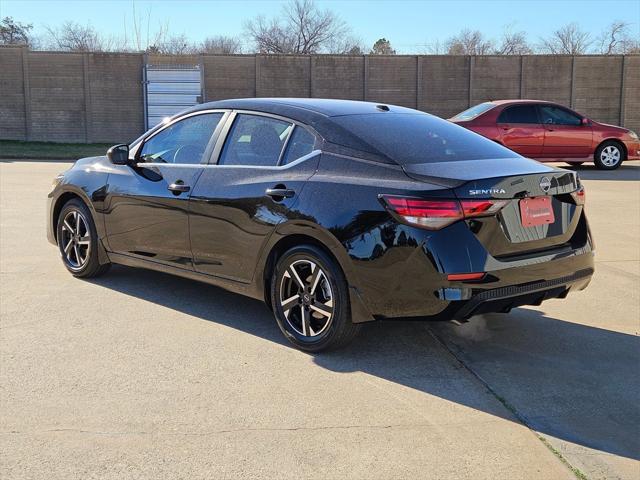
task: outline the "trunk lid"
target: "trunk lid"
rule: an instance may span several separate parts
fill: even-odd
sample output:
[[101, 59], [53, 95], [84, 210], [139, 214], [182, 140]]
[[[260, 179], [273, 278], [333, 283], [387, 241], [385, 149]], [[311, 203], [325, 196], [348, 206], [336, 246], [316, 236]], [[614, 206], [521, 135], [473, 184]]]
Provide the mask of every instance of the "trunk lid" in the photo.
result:
[[[586, 239], [586, 225], [582, 219], [582, 206], [578, 205], [571, 194], [579, 188], [579, 180], [575, 172], [552, 168], [527, 159], [500, 159], [463, 162], [419, 164], [405, 166], [406, 173], [413, 178], [440, 184], [451, 188], [459, 200], [504, 200], [504, 206], [494, 215], [470, 218], [465, 220], [471, 231], [493, 257], [507, 261], [532, 252], [563, 248], [569, 249], [583, 244]], [[551, 210], [553, 218], [548, 219], [549, 223], [530, 225], [528, 213], [523, 213], [523, 208], [528, 211], [528, 205], [539, 205], [541, 201], [546, 211]]]

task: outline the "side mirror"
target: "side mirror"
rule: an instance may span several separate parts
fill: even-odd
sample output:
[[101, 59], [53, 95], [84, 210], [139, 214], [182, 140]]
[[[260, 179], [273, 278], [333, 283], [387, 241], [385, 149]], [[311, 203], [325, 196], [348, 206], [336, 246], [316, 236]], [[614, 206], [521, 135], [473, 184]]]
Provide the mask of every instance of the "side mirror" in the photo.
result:
[[587, 126], [591, 124], [590, 120], [588, 118], [584, 117], [581, 120], [582, 127], [583, 126]]
[[106, 155], [110, 162], [116, 165], [127, 165], [129, 162], [129, 146], [126, 144], [119, 144], [113, 146], [109, 148]]

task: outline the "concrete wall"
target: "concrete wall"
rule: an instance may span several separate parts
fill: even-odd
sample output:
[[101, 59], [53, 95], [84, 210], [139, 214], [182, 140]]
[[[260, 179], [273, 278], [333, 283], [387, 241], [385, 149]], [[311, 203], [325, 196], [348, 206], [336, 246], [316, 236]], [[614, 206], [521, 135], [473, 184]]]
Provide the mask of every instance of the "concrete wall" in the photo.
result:
[[[554, 56], [550, 55], [469, 57], [463, 56], [354, 56], [320, 55], [311, 56], [221, 55], [183, 56], [149, 55], [145, 60], [152, 64], [200, 64], [204, 71], [203, 97], [206, 101], [243, 97], [305, 97], [354, 99], [401, 105], [422, 110], [447, 118], [477, 103], [499, 98], [532, 98], [555, 101], [570, 106], [596, 120], [640, 130], [640, 56]], [[0, 139], [8, 139], [71, 142], [127, 142], [143, 132], [143, 95], [142, 72], [145, 56], [141, 54], [127, 54], [28, 52], [25, 48], [1, 47], [0, 52]]]

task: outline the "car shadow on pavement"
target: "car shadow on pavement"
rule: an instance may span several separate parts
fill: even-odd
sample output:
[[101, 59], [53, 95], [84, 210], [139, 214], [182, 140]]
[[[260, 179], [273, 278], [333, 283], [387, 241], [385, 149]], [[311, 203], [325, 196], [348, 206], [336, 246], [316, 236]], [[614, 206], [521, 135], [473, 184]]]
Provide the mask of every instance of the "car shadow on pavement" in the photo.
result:
[[626, 181], [640, 181], [640, 162], [633, 162], [633, 164], [622, 164], [617, 170], [602, 170], [598, 169], [592, 164], [584, 164], [580, 166], [559, 165], [561, 168], [577, 172], [580, 178], [584, 180], [603, 180]]
[[[345, 349], [313, 355], [316, 365], [334, 372], [361, 372], [469, 407], [512, 420], [516, 418], [486, 399], [487, 392], [466, 381], [466, 368], [484, 381], [496, 395], [504, 399], [529, 426], [541, 434], [612, 454], [640, 460], [640, 437], [637, 433], [640, 422], [640, 381], [637, 374], [640, 363], [640, 337], [579, 324], [551, 317], [538, 310], [519, 308], [506, 315], [488, 315], [474, 318], [466, 324], [389, 321], [366, 324], [354, 342]], [[270, 312], [263, 303], [204, 284], [152, 271], [115, 266], [109, 275], [90, 281], [95, 284], [205, 320], [224, 325], [281, 345], [287, 345]], [[451, 363], [455, 364], [456, 378], [451, 376]]]

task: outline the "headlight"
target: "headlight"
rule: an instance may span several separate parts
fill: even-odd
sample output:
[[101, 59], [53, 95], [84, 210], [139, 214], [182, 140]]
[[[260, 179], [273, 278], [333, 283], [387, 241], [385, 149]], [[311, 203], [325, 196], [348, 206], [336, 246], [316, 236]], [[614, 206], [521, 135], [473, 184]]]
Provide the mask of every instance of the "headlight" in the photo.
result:
[[636, 140], [638, 140], [639, 139], [638, 134], [637, 134], [633, 131], [629, 130], [628, 133], [630, 137]]

